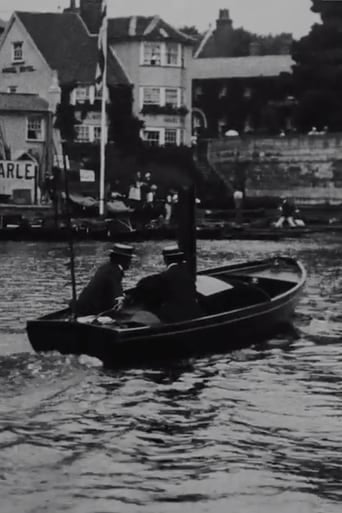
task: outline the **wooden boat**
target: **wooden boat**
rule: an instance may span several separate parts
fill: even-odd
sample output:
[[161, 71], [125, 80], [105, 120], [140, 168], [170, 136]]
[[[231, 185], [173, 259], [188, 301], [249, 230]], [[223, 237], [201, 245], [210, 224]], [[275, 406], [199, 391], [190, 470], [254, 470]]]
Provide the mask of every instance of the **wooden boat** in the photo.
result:
[[286, 227], [282, 228], [268, 227], [242, 226], [234, 226], [236, 227], [229, 226], [224, 229], [222, 237], [224, 238], [238, 240], [270, 240], [275, 241], [287, 238], [301, 238], [310, 234], [314, 231], [312, 228], [306, 227], [296, 227], [292, 228]]
[[123, 366], [211, 352], [224, 352], [254, 344], [276, 333], [290, 323], [306, 280], [306, 273], [301, 263], [294, 259], [283, 257], [276, 257], [269, 259], [222, 266], [198, 272], [196, 281], [198, 298], [204, 312], [203, 316], [188, 321], [169, 324], [163, 323], [154, 326], [131, 322], [132, 308], [119, 316], [109, 317], [106, 313], [100, 316], [73, 320], [69, 308], [27, 322], [27, 333], [33, 349], [39, 352], [58, 351], [63, 354], [84, 354], [101, 359], [105, 365], [110, 367]]

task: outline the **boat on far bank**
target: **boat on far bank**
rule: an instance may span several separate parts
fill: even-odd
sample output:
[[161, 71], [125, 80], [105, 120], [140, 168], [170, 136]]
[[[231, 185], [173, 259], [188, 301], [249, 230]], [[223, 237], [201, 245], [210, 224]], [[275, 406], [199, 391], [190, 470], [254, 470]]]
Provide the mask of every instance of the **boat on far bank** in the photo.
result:
[[285, 227], [277, 228], [272, 226], [264, 227], [258, 227], [250, 225], [235, 226], [229, 225], [231, 226], [225, 226], [222, 235], [223, 238], [239, 240], [267, 240], [276, 241], [289, 238], [294, 239], [302, 238], [303, 237], [322, 230], [322, 228], [315, 227], [315, 231], [313, 227]]

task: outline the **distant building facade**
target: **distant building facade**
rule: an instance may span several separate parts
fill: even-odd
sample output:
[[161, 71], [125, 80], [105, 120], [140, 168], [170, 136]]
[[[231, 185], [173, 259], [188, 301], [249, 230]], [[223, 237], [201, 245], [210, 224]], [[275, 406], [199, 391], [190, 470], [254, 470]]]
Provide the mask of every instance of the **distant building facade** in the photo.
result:
[[152, 145], [191, 145], [191, 82], [190, 69], [193, 47], [193, 39], [179, 32], [157, 16], [152, 17], [132, 16], [125, 18], [115, 18], [109, 20], [108, 37], [110, 47], [115, 56], [126, 71], [130, 81], [133, 86], [134, 96], [133, 111], [144, 123], [142, 134], [143, 139]]
[[287, 33], [275, 38], [256, 36], [241, 29], [234, 29], [228, 9], [221, 9], [214, 29], [209, 31], [203, 38], [195, 52], [191, 70], [193, 97], [193, 132], [204, 132], [209, 136], [221, 136], [230, 131], [241, 133], [276, 133], [293, 130], [292, 114], [295, 103], [291, 78], [293, 61], [290, 55], [291, 38]]
[[[97, 43], [98, 35], [91, 32], [77, 10], [71, 8], [62, 13], [44, 13], [14, 12], [0, 42], [0, 95], [11, 95], [8, 105], [13, 107], [13, 116], [7, 109], [6, 116], [1, 112], [1, 140], [10, 153], [33, 151], [38, 155], [39, 165], [39, 178], [41, 182], [45, 174], [50, 172], [53, 161], [52, 129], [58, 104], [73, 104], [74, 125], [76, 141], [82, 142], [98, 143], [101, 135], [100, 103], [95, 90], [95, 73], [98, 57]], [[113, 55], [109, 55], [107, 85], [115, 87], [131, 87], [124, 71]], [[94, 7], [94, 3], [87, 0], [81, 0], [82, 11], [86, 17], [87, 6]], [[23, 126], [18, 129], [18, 104], [20, 108], [20, 117]], [[38, 104], [45, 105], [44, 112], [36, 108]], [[15, 133], [27, 134], [16, 138]], [[101, 3], [96, 1], [98, 10]], [[28, 107], [24, 116], [24, 106]], [[35, 109], [29, 108], [34, 103]]]

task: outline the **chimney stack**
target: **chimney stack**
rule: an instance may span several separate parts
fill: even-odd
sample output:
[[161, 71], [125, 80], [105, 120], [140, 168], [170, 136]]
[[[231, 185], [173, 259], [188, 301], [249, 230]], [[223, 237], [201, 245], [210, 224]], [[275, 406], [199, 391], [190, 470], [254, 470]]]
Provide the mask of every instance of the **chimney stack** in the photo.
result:
[[76, 13], [80, 11], [79, 10], [76, 5], [76, 0], [70, 0], [70, 4], [68, 8], [67, 6], [63, 11], [64, 12]]
[[97, 34], [99, 31], [101, 20], [101, 14], [102, 0], [80, 0], [80, 15], [83, 20], [87, 26], [90, 33], [93, 34]]
[[214, 37], [216, 49], [215, 54], [216, 57], [227, 57], [232, 56], [232, 42], [233, 32], [232, 21], [230, 17], [228, 9], [219, 9], [219, 16], [216, 22], [216, 28], [214, 32]]
[[216, 26], [218, 30], [221, 27], [228, 27], [226, 26], [232, 27], [232, 20], [230, 19], [229, 10], [227, 9], [220, 9], [219, 12], [219, 16], [217, 20], [216, 21]]

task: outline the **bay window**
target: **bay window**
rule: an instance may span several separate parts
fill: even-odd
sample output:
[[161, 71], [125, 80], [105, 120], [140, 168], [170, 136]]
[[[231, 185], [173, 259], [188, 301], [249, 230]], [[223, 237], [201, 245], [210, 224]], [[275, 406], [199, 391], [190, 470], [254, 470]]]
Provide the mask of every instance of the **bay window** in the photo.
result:
[[148, 105], [154, 105], [162, 107], [170, 106], [176, 109], [182, 106], [184, 101], [184, 92], [182, 88], [172, 87], [140, 87], [140, 107], [142, 108]]
[[76, 138], [77, 142], [89, 142], [90, 140], [90, 127], [87, 125], [76, 125], [75, 128], [76, 134]]
[[176, 145], [180, 145], [184, 143], [184, 130], [180, 128], [154, 128], [150, 127], [143, 130], [142, 135], [147, 144], [151, 146]]
[[161, 103], [161, 88], [157, 87], [144, 87], [143, 90], [143, 100], [142, 104], [145, 105], [160, 105]]
[[165, 129], [165, 145], [176, 145], [177, 143], [177, 129]]
[[160, 139], [161, 131], [159, 130], [148, 129], [143, 131], [144, 140], [151, 146], [159, 146], [161, 143], [161, 137]]
[[170, 105], [173, 107], [178, 107], [179, 105], [179, 89], [177, 88], [165, 88], [165, 105]]

